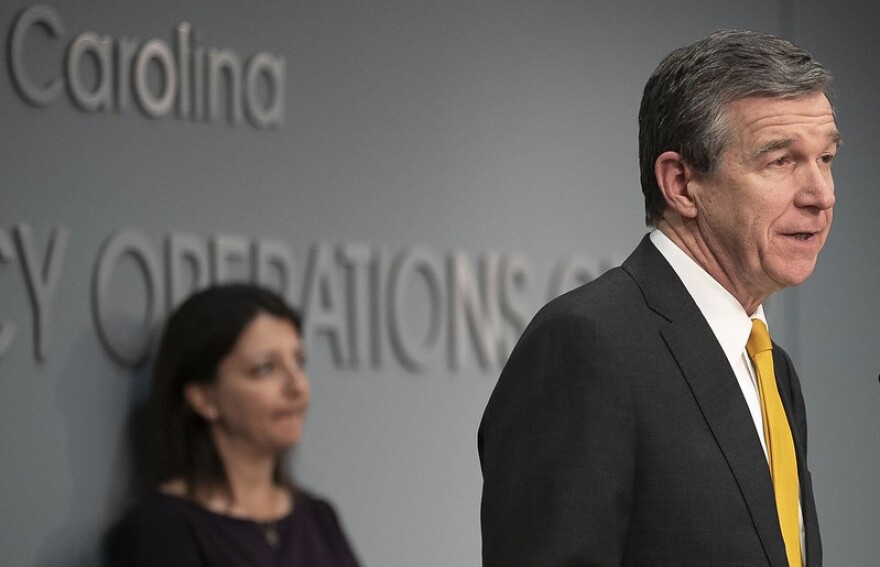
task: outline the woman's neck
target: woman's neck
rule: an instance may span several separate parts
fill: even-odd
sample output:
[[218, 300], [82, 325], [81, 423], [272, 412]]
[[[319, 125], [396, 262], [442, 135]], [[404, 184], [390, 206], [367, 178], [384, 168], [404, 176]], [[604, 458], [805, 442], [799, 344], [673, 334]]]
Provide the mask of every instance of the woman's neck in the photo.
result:
[[227, 489], [218, 492], [215, 505], [226, 508], [221, 512], [231, 516], [248, 518], [258, 520], [273, 520], [291, 511], [292, 499], [288, 489], [275, 483], [274, 474], [277, 458], [264, 459], [228, 458], [221, 453], [227, 479]]
[[293, 496], [289, 487], [278, 484], [275, 480], [275, 472], [278, 456], [258, 452], [230, 441], [222, 436], [215, 435], [214, 440], [220, 460], [223, 466], [227, 482], [193, 487], [187, 487], [184, 479], [176, 479], [162, 485], [159, 489], [164, 493], [184, 497], [191, 495], [198, 504], [211, 511], [222, 515], [259, 521], [271, 521], [287, 515], [293, 509]]

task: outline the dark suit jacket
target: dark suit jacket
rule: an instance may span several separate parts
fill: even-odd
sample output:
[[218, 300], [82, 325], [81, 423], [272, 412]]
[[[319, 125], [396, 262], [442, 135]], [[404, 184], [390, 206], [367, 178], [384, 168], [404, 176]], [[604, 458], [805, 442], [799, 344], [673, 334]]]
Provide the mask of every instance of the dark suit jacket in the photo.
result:
[[[751, 415], [730, 365], [704, 317], [669, 264], [646, 237], [622, 266], [549, 303], [537, 314], [524, 333], [504, 369], [487, 406], [477, 438], [484, 481], [481, 512], [484, 566], [607, 566], [787, 566], [787, 562], [777, 517], [768, 465]], [[793, 433], [798, 461], [808, 566], [821, 566], [822, 553], [810, 475], [806, 465], [806, 419], [800, 385], [788, 356], [776, 346], [773, 355], [779, 389]]]

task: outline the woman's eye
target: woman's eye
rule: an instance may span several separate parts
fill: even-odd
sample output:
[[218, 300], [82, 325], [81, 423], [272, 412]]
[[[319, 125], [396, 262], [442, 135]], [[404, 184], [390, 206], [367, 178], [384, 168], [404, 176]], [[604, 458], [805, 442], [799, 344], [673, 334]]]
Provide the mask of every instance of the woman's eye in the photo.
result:
[[253, 374], [260, 376], [268, 374], [272, 372], [275, 366], [273, 362], [267, 361], [256, 365], [253, 369]]

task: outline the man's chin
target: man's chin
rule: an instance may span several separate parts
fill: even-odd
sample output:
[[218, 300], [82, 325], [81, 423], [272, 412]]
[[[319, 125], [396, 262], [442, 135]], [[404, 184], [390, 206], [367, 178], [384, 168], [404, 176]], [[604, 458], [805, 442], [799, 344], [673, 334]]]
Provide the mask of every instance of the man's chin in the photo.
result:
[[798, 286], [805, 282], [812, 274], [815, 268], [816, 262], [814, 258], [812, 261], [805, 261], [797, 263], [792, 263], [780, 270], [774, 280], [783, 288], [793, 287]]

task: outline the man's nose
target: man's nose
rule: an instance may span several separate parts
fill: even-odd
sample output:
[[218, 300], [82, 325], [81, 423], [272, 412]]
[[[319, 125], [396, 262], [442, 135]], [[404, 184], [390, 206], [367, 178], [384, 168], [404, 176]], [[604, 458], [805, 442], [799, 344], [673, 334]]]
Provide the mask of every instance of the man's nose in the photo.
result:
[[831, 170], [827, 164], [818, 163], [814, 163], [807, 168], [803, 173], [803, 178], [798, 181], [802, 184], [796, 200], [796, 204], [801, 207], [814, 207], [820, 210], [826, 210], [832, 208], [835, 203], [834, 184]]

